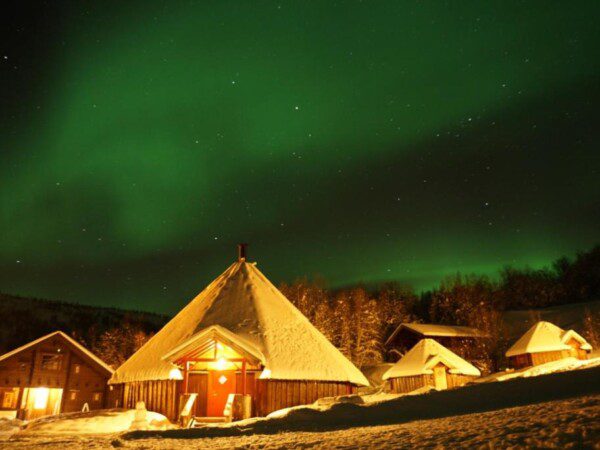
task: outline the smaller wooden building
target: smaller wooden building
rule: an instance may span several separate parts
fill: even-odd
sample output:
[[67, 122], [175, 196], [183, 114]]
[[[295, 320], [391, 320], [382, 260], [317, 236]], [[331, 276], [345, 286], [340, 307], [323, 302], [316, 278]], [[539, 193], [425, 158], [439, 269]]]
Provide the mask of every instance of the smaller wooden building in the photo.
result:
[[571, 357], [583, 360], [587, 359], [592, 347], [583, 337], [573, 330], [564, 330], [550, 322], [540, 321], [528, 330], [506, 353], [510, 366], [517, 369], [543, 364], [549, 362]]
[[399, 355], [405, 354], [408, 350], [412, 348], [422, 339], [432, 339], [464, 358], [473, 359], [478, 358], [474, 351], [477, 346], [475, 345], [476, 341], [487, 338], [486, 334], [475, 328], [463, 326], [436, 324], [408, 323], [401, 323], [389, 337], [385, 344], [389, 360], [396, 361]]
[[429, 386], [439, 390], [443, 390], [463, 385], [482, 375], [478, 369], [451, 351], [432, 339], [424, 339], [419, 342], [383, 375], [383, 379], [388, 381], [391, 392], [398, 393], [405, 393]]
[[90, 410], [116, 406], [106, 383], [114, 371], [101, 360], [87, 349], [63, 332], [56, 331], [0, 356], [0, 416], [18, 418], [28, 420], [43, 416], [67, 412], [81, 411], [86, 402]]

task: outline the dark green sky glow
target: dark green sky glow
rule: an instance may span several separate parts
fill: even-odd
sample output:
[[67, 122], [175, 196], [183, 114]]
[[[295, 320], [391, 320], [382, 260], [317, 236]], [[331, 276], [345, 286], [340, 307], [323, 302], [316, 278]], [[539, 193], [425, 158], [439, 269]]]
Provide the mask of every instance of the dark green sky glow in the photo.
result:
[[250, 241], [250, 255], [275, 282], [306, 274], [321, 274], [333, 285], [394, 279], [425, 289], [454, 271], [492, 273], [507, 264], [538, 267], [598, 243], [600, 236], [599, 138], [600, 52], [599, 2], [417, 2], [214, 2], [100, 2], [71, 7], [19, 5], [7, 26], [0, 68], [3, 74], [0, 155], [0, 291], [106, 305], [173, 313], [233, 260], [235, 242]]

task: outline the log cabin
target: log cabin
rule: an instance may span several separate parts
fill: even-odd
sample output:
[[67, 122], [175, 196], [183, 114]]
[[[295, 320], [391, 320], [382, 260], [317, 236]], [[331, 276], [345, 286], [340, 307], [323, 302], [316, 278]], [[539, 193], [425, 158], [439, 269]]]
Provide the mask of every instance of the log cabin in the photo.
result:
[[385, 342], [385, 346], [388, 360], [395, 361], [402, 355], [412, 348], [422, 339], [433, 339], [445, 347], [464, 358], [472, 360], [477, 359], [478, 355], [476, 350], [478, 341], [488, 337], [485, 333], [475, 328], [463, 326], [436, 324], [408, 323], [401, 323], [394, 331]]
[[509, 364], [512, 368], [519, 369], [571, 357], [583, 360], [587, 359], [592, 347], [583, 337], [573, 330], [564, 330], [550, 322], [540, 321], [533, 326], [506, 352], [506, 356], [509, 360]]
[[67, 412], [81, 411], [86, 403], [90, 410], [108, 407], [112, 397], [106, 381], [112, 376], [113, 370], [99, 358], [65, 333], [57, 331], [40, 338], [0, 356], [0, 416], [28, 420], [44, 416]]
[[114, 373], [109, 383], [121, 392], [123, 406], [131, 408], [139, 401], [144, 401], [147, 408], [180, 423], [219, 421], [266, 415], [281, 408], [311, 403], [322, 397], [343, 395], [355, 392], [358, 386], [365, 386], [369, 383], [362, 373], [310, 323], [306, 317], [267, 279], [254, 263], [247, 262], [245, 246], [240, 244], [237, 260], [210, 284]]
[[425, 387], [431, 387], [437, 390], [443, 390], [461, 386], [482, 375], [478, 369], [433, 339], [424, 339], [420, 341], [383, 375], [383, 379], [388, 381], [390, 391], [396, 393], [407, 393]]

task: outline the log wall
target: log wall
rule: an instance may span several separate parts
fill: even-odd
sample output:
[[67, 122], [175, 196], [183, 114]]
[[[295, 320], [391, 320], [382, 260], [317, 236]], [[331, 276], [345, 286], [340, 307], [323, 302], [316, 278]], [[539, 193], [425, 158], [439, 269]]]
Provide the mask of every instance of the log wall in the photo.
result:
[[529, 353], [512, 356], [509, 359], [510, 366], [517, 369], [538, 365], [566, 358], [573, 356], [569, 350], [564, 350], [560, 351], [556, 351], [535, 353]]
[[[346, 382], [286, 381], [274, 380], [258, 380], [254, 373], [247, 373], [247, 393], [252, 396], [253, 410], [253, 416], [264, 416], [276, 410], [288, 407], [312, 403], [321, 398], [325, 397], [345, 395], [356, 392], [356, 387]], [[148, 381], [132, 382], [121, 385], [114, 385], [114, 389], [122, 389], [124, 408], [135, 408], [136, 401], [144, 401], [147, 409], [161, 413], [173, 422], [177, 422], [179, 410], [179, 397], [182, 392], [182, 386], [180, 381], [172, 380]], [[206, 408], [206, 374], [198, 374], [190, 377], [190, 387], [189, 392], [194, 392], [193, 388], [197, 390], [199, 395], [197, 399], [195, 414], [200, 417], [205, 416]], [[236, 393], [241, 393], [241, 374], [237, 374]]]
[[175, 380], [158, 380], [156, 381], [141, 381], [126, 383], [122, 386], [123, 392], [123, 408], [134, 409], [138, 401], [144, 401], [148, 410], [154, 411], [164, 415], [174, 423], [178, 418], [179, 398], [181, 381]]
[[356, 392], [356, 387], [349, 383], [343, 382], [292, 381], [289, 380], [256, 380], [256, 395], [254, 401], [254, 416], [264, 416], [276, 410], [288, 407], [312, 403], [320, 398], [327, 397], [345, 395]]
[[407, 393], [428, 385], [433, 386], [433, 377], [430, 375], [417, 375], [415, 376], [410, 376], [393, 378], [389, 380], [390, 384], [390, 388], [391, 392], [396, 393]]
[[457, 374], [451, 374], [447, 373], [447, 383], [448, 389], [462, 386], [472, 381], [479, 377]]
[[533, 365], [538, 365], [553, 361], [559, 360], [571, 356], [570, 351], [567, 350], [563, 351], [559, 351], [536, 353], [531, 353], [531, 360]]

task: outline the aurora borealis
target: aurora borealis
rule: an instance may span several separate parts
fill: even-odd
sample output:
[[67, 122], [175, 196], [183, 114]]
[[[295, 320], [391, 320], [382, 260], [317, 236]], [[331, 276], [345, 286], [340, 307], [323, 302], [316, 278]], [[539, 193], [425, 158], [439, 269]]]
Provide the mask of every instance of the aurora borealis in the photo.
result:
[[539, 267], [598, 243], [600, 237], [599, 116], [600, 84], [598, 2], [211, 2], [16, 2], [2, 20], [0, 140], [0, 291], [100, 305], [174, 313], [233, 260], [237, 241], [250, 242], [249, 255], [274, 282], [320, 273], [333, 286], [395, 279], [422, 289], [457, 271], [491, 274], [506, 265]]

